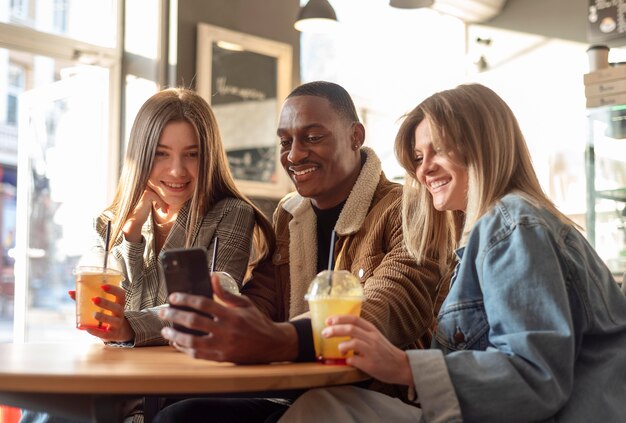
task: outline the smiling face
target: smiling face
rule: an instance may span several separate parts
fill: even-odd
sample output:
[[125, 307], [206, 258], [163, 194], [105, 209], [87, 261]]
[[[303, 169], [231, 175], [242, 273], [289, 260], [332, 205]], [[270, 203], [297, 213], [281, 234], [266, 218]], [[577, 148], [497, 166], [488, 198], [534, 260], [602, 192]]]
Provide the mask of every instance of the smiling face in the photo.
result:
[[192, 197], [196, 185], [199, 161], [198, 156], [199, 145], [193, 125], [186, 121], [172, 121], [165, 126], [160, 136], [148, 182], [149, 187], [154, 190], [169, 207], [170, 211], [177, 211]]
[[415, 159], [416, 169], [415, 174], [418, 181], [427, 188], [433, 198], [433, 205], [438, 211], [451, 210], [465, 211], [467, 204], [468, 175], [467, 168], [460, 163], [456, 154], [452, 151], [447, 152], [441, 151], [433, 145], [430, 128], [425, 118], [417, 127], [415, 131]]
[[301, 196], [310, 198], [315, 206], [321, 209], [331, 208], [339, 204], [347, 198], [355, 183], [360, 171], [361, 160], [359, 148], [364, 141], [364, 128], [359, 122], [350, 122], [335, 110], [326, 98], [306, 95], [288, 98], [283, 105], [277, 132], [280, 142], [280, 151], [281, 163]]

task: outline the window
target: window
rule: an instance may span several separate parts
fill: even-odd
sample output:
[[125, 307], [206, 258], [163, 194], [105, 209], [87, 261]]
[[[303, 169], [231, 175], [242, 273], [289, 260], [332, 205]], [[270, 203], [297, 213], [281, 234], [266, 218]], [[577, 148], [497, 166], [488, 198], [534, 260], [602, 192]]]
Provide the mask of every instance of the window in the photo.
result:
[[7, 95], [7, 102], [6, 123], [13, 126], [17, 125], [17, 117], [18, 97], [25, 89], [26, 72], [24, 67], [16, 64], [9, 64], [8, 74]]
[[[0, 36], [4, 48], [0, 48], [0, 342], [36, 342], [72, 340], [92, 340], [89, 335], [75, 329], [74, 305], [66, 292], [75, 286], [71, 268], [91, 239], [92, 220], [110, 200], [118, 173], [120, 120], [114, 111], [122, 109], [111, 101], [120, 101], [121, 80], [109, 69], [119, 68], [121, 53], [108, 46], [115, 46], [116, 22], [118, 0], [92, 0], [88, 1], [52, 0], [34, 2], [11, 0], [0, 7]], [[79, 62], [85, 56], [93, 59], [88, 66]], [[10, 18], [2, 23], [2, 17]]]
[[67, 32], [68, 28], [68, 15], [69, 7], [68, 0], [54, 0], [53, 13], [53, 27], [55, 30], [55, 32], [63, 34]]
[[15, 18], [22, 19], [26, 19], [28, 16], [28, 4], [29, 4], [28, 0], [10, 0], [10, 6], [11, 16]]
[[119, 0], [42, 0], [35, 1], [25, 0], [10, 0], [10, 4], [6, 2], [0, 2], [0, 22], [13, 23], [21, 27], [34, 29], [40, 32], [68, 37], [80, 41], [114, 49], [116, 44], [117, 26], [117, 9]]

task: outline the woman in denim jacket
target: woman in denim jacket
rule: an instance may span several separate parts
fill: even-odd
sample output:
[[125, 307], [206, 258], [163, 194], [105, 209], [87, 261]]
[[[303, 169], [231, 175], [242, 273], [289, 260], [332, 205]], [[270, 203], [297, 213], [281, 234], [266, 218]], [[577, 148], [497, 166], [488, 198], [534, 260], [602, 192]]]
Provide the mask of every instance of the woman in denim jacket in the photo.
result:
[[352, 339], [339, 346], [342, 351], [354, 350], [356, 355], [347, 362], [382, 381], [412, 386], [422, 409], [353, 386], [309, 391], [284, 415], [284, 420], [340, 419], [344, 421], [511, 422], [617, 422], [626, 420], [626, 300], [607, 267], [570, 220], [558, 211], [542, 190], [533, 168], [525, 141], [512, 111], [496, 93], [481, 85], [473, 84], [434, 94], [407, 115], [396, 138], [396, 154], [409, 175], [405, 186], [404, 223], [406, 247], [418, 259], [436, 251], [442, 267], [456, 258], [456, 269], [448, 296], [440, 310], [435, 341], [436, 350], [404, 352], [392, 346], [372, 325], [361, 319], [345, 316], [330, 317], [324, 336], [350, 335]]

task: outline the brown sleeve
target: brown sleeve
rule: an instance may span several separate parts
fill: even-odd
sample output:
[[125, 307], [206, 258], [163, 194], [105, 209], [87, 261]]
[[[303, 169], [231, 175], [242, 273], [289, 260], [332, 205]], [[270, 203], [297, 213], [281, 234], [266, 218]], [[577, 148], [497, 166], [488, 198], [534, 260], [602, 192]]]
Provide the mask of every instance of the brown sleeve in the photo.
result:
[[[284, 311], [284, 294], [280, 288], [279, 265], [274, 263], [274, 253], [282, 248], [280, 245], [284, 230], [288, 232], [288, 223], [281, 217], [279, 211], [284, 198], [277, 207], [273, 215], [272, 224], [274, 231], [277, 236], [277, 243], [276, 250], [270, 254], [253, 269], [250, 277], [246, 282], [241, 290], [242, 295], [246, 295], [259, 309], [274, 321], [282, 321], [287, 320]], [[288, 262], [288, 256], [283, 261]]]
[[384, 256], [369, 278], [364, 283], [365, 300], [362, 310], [362, 316], [377, 326], [380, 331], [396, 346], [403, 348], [413, 344], [424, 335], [428, 335], [434, 324], [434, 305], [437, 295], [437, 287], [441, 278], [436, 261], [431, 259], [425, 259], [423, 265], [418, 265], [413, 257], [409, 255], [403, 243], [401, 216], [401, 199], [396, 199], [380, 217], [379, 224], [385, 225], [383, 242]]
[[266, 258], [255, 267], [249, 280], [244, 285], [241, 291], [242, 295], [246, 296], [264, 313], [274, 321], [280, 321], [284, 320], [279, 306], [280, 302], [278, 297], [277, 280], [275, 273], [275, 268], [271, 256]]

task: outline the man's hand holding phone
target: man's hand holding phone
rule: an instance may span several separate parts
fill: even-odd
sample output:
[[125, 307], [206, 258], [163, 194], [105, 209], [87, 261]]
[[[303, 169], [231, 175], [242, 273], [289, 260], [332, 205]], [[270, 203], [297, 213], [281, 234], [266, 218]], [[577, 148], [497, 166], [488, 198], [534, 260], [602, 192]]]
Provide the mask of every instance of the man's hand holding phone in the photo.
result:
[[[216, 361], [225, 361], [243, 364], [262, 363], [277, 361], [293, 361], [298, 355], [298, 338], [294, 327], [288, 323], [275, 323], [259, 310], [247, 297], [230, 293], [223, 289], [218, 276], [214, 274], [211, 279], [215, 300], [203, 296], [180, 293], [174, 293], [169, 296], [170, 307], [160, 310], [160, 317], [175, 324], [175, 328], [165, 327], [161, 332], [163, 337], [191, 357]], [[207, 334], [203, 336], [195, 336], [176, 330], [177, 326], [183, 326]], [[180, 308], [184, 307], [195, 311], [185, 311]], [[214, 316], [209, 318], [204, 315]]]

